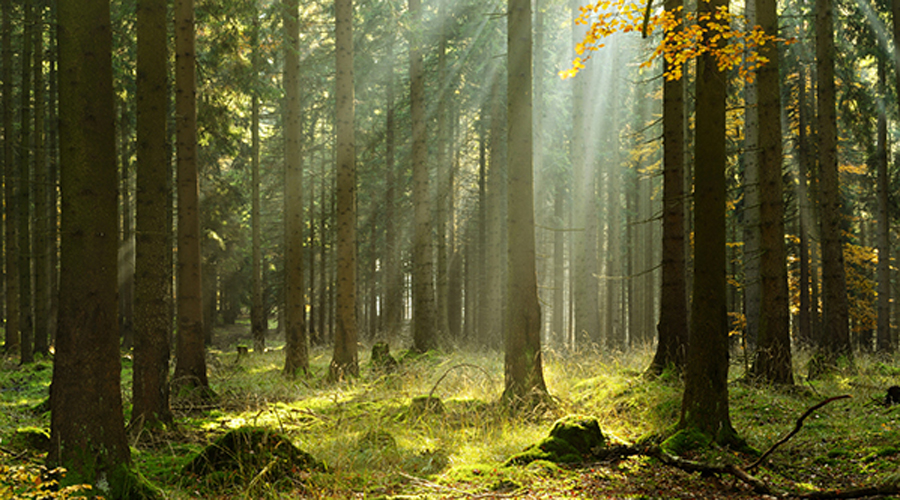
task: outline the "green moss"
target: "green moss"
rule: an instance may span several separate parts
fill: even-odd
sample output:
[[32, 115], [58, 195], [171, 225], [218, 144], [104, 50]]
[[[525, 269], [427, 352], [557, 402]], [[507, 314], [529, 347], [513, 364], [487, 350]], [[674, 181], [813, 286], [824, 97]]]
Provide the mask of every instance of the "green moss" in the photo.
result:
[[699, 449], [707, 447], [711, 444], [712, 440], [710, 437], [694, 427], [690, 427], [677, 431], [660, 445], [661, 449], [669, 454], [680, 455], [687, 451]]
[[577, 463], [596, 455], [606, 447], [607, 441], [600, 428], [596, 418], [576, 415], [571, 415], [563, 418], [555, 422], [547, 438], [508, 459], [504, 465], [523, 465], [538, 460], [556, 463]]
[[215, 485], [223, 485], [248, 482], [261, 477], [267, 481], [273, 482], [298, 471], [323, 471], [326, 467], [307, 453], [297, 448], [285, 437], [271, 430], [251, 427], [242, 427], [227, 433], [208, 446], [183, 468], [184, 476], [211, 476], [208, 481]]

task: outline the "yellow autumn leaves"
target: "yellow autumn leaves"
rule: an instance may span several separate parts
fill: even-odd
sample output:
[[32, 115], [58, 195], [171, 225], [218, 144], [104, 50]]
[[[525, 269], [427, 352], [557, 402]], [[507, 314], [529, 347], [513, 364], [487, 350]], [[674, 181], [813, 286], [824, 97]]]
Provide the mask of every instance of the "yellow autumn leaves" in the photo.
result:
[[[680, 7], [674, 10], [658, 12], [649, 16], [646, 21], [647, 36], [659, 29], [663, 30], [663, 35], [653, 52], [640, 66], [649, 67], [657, 58], [664, 57], [667, 63], [665, 77], [670, 80], [681, 79], [684, 63], [707, 53], [714, 55], [721, 71], [737, 69], [740, 77], [749, 81], [753, 79], [755, 71], [769, 60], [761, 54], [763, 45], [770, 43], [791, 43], [791, 41], [768, 35], [758, 26], [745, 31], [735, 28], [747, 24], [743, 16], [731, 13], [725, 7], [706, 13], [686, 12]], [[562, 79], [573, 77], [583, 68], [593, 52], [604, 46], [603, 41], [606, 37], [618, 33], [642, 32], [645, 27], [644, 13], [647, 4], [626, 0], [605, 0], [580, 7], [580, 14], [575, 20], [576, 25], [589, 26], [582, 41], [576, 45], [575, 51], [578, 56], [572, 61], [572, 68], [558, 72]]]

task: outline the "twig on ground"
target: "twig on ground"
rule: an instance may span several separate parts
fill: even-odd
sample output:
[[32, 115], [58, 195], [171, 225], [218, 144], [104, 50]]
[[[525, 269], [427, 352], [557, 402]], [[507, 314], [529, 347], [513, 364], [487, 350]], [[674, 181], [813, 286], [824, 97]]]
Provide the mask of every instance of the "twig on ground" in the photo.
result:
[[802, 427], [804, 420], [816, 410], [834, 401], [852, 397], [849, 395], [842, 395], [829, 398], [811, 407], [797, 419], [794, 429], [791, 431], [781, 439], [772, 445], [756, 460], [744, 468], [747, 471], [752, 470], [762, 464], [765, 459], [778, 447], [786, 442], [794, 436]]
[[653, 448], [647, 451], [648, 456], [655, 457], [665, 464], [678, 468], [687, 472], [699, 472], [707, 474], [722, 474], [729, 475], [749, 485], [755, 493], [768, 495], [777, 494], [767, 483], [760, 479], [753, 476], [740, 467], [732, 464], [720, 465], [714, 465], [685, 459], [666, 453], [658, 448]]

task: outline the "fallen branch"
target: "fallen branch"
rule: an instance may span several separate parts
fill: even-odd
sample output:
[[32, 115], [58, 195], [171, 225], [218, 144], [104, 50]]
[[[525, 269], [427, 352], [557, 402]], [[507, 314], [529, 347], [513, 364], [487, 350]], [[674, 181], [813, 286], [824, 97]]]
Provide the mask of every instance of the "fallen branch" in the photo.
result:
[[896, 484], [882, 484], [882, 485], [852, 489], [810, 492], [801, 494], [793, 495], [798, 498], [809, 499], [852, 499], [877, 496], [892, 496], [900, 494], [900, 485]]
[[699, 472], [705, 474], [729, 475], [749, 485], [755, 493], [767, 495], [780, 494], [772, 489], [767, 483], [760, 479], [753, 476], [740, 467], [732, 464], [720, 465], [715, 465], [689, 460], [673, 455], [667, 453], [658, 448], [653, 448], [647, 451], [647, 455], [658, 459], [665, 464], [678, 468], [687, 472]]
[[772, 445], [755, 461], [744, 468], [748, 471], [752, 470], [762, 464], [763, 461], [778, 447], [786, 442], [799, 432], [802, 427], [804, 420], [816, 410], [834, 401], [852, 397], [849, 395], [842, 395], [829, 398], [811, 407], [797, 419], [794, 429], [781, 439]]

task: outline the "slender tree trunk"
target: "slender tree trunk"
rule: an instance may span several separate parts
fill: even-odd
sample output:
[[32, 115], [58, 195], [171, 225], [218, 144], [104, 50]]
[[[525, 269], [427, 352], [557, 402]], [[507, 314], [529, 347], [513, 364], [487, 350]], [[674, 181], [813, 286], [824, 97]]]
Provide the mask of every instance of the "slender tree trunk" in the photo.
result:
[[808, 176], [809, 168], [809, 149], [807, 129], [808, 124], [807, 115], [806, 91], [807, 85], [807, 72], [801, 67], [799, 73], [799, 98], [797, 102], [797, 113], [799, 122], [797, 143], [798, 159], [798, 184], [797, 197], [799, 220], [798, 228], [799, 236], [799, 304], [797, 337], [798, 343], [807, 346], [811, 345], [813, 341], [812, 324], [812, 304], [810, 294], [810, 256], [809, 233], [811, 216], [809, 206]]
[[[601, 328], [599, 314], [599, 287], [596, 277], [598, 273], [596, 253], [597, 227], [595, 182], [593, 169], [587, 164], [586, 152], [588, 124], [584, 104], [587, 100], [588, 83], [585, 78], [577, 78], [574, 83], [573, 134], [570, 146], [573, 174], [573, 206], [574, 220], [579, 230], [573, 233], [572, 261], [574, 285], [572, 296], [574, 304], [574, 330], [576, 343], [595, 342], [599, 340]], [[572, 2], [572, 10], [576, 13], [582, 2]], [[573, 33], [573, 37], [581, 35]]]
[[412, 129], [413, 199], [415, 218], [413, 244], [413, 350], [417, 352], [425, 352], [438, 346], [435, 335], [436, 319], [435, 292], [433, 273], [432, 228], [429, 180], [427, 160], [427, 140], [426, 133], [423, 41], [419, 32], [422, 23], [421, 0], [409, 0], [408, 8], [413, 26], [410, 43], [410, 98]]
[[[768, 59], [767, 63], [757, 70], [759, 95], [759, 118], [760, 246], [761, 310], [758, 334], [758, 345], [752, 373], [767, 383], [786, 385], [793, 384], [787, 267], [786, 262], [782, 170], [781, 95], [779, 80], [779, 55], [777, 46], [770, 44], [761, 48], [761, 54]], [[771, 36], [778, 37], [778, 20], [775, 0], [755, 0], [759, 25]]]
[[176, 53], [175, 82], [177, 173], [177, 188], [178, 202], [177, 225], [178, 256], [177, 265], [177, 294], [176, 313], [178, 320], [178, 333], [176, 339], [176, 364], [173, 382], [184, 387], [201, 390], [207, 394], [209, 390], [205, 357], [202, 293], [201, 254], [201, 241], [199, 208], [199, 181], [197, 160], [196, 111], [196, 96], [194, 10], [193, 0], [175, 0], [175, 49]]
[[[444, 338], [449, 332], [449, 310], [448, 305], [449, 283], [449, 253], [447, 232], [450, 213], [449, 208], [450, 182], [450, 130], [448, 104], [450, 93], [450, 84], [447, 74], [447, 47], [446, 20], [440, 26], [437, 58], [439, 87], [437, 99], [437, 153], [436, 157], [437, 167], [437, 186], [435, 200], [436, 255], [437, 259], [435, 272], [436, 276], [436, 331], [438, 338]], [[446, 14], [447, 0], [438, 0], [438, 9], [442, 14]]]
[[819, 370], [835, 363], [838, 357], [852, 358], [849, 329], [849, 311], [844, 264], [841, 208], [842, 204], [838, 173], [836, 108], [835, 97], [833, 11], [832, 0], [816, 0], [816, 62], [818, 83], [817, 87], [819, 160], [820, 170], [819, 212], [821, 225], [823, 317], [818, 362], [810, 366], [810, 374], [816, 376]]
[[68, 469], [67, 481], [94, 484], [102, 479], [108, 480], [113, 491], [123, 487], [124, 471], [132, 462], [125, 433], [121, 399], [119, 337], [117, 318], [117, 181], [114, 100], [111, 54], [112, 42], [108, 0], [60, 0], [58, 4], [60, 149], [62, 207], [60, 277], [60, 312], [51, 390], [51, 449], [48, 462]]
[[382, 328], [385, 338], [389, 342], [395, 337], [401, 324], [403, 284], [401, 268], [399, 264], [398, 236], [395, 221], [397, 210], [397, 202], [395, 154], [395, 117], [394, 39], [388, 43], [387, 63], [389, 67], [386, 85], [385, 144], [385, 181], [386, 185], [384, 201], [385, 205], [384, 224], [385, 243], [383, 252], [385, 284], [383, 288], [383, 323]]
[[889, 353], [893, 351], [890, 317], [891, 287], [890, 266], [890, 243], [889, 196], [887, 138], [887, 119], [886, 115], [887, 103], [885, 99], [886, 85], [886, 62], [879, 57], [878, 66], [879, 100], [883, 103], [879, 108], [877, 127], [876, 153], [877, 199], [877, 227], [876, 234], [878, 255], [877, 270], [877, 324], [876, 351], [882, 353]]
[[561, 229], [565, 224], [565, 212], [564, 199], [566, 192], [562, 176], [556, 176], [554, 190], [554, 223], [559, 230], [554, 232], [553, 251], [553, 297], [551, 333], [555, 347], [562, 348], [566, 345], [565, 324], [566, 309], [565, 304], [565, 234]]
[[[58, 139], [57, 100], [58, 92], [57, 37], [50, 36], [49, 64], [48, 129], [47, 139], [48, 157], [49, 200], [48, 225], [50, 229], [48, 234], [49, 242], [49, 262], [50, 310], [48, 316], [48, 327], [51, 345], [56, 337], [58, 304], [58, 263], [59, 259], [58, 244], [58, 161], [59, 154]], [[57, 22], [56, 8], [56, 2], [50, 2], [49, 17], [49, 23], [52, 27]]]
[[[685, 256], [684, 157], [684, 77], [676, 80], [666, 79], [663, 83], [663, 175], [662, 280], [659, 310], [659, 322], [656, 327], [658, 338], [655, 353], [647, 371], [651, 374], [659, 374], [669, 366], [681, 373], [684, 369], [688, 337], [688, 309]], [[681, 13], [682, 0], [668, 0], [665, 5], [666, 11], [672, 12], [678, 19]], [[670, 63], [664, 62], [666, 71]]]
[[133, 406], [131, 427], [136, 430], [171, 424], [173, 419], [169, 405], [169, 372], [171, 335], [170, 290], [171, 247], [169, 237], [168, 199], [170, 188], [169, 150], [167, 143], [168, 66], [167, 41], [167, 0], [139, 0], [137, 12], [137, 89], [136, 110], [137, 156], [135, 264], [135, 332], [133, 374]]
[[508, 201], [509, 211], [508, 236], [509, 302], [506, 310], [505, 355], [505, 388], [502, 399], [511, 406], [531, 410], [548, 398], [542, 370], [540, 305], [538, 299], [535, 259], [535, 240], [533, 182], [532, 89], [531, 0], [510, 0], [508, 14], [508, 90], [507, 105], [509, 121], [508, 148]]
[[478, 120], [479, 149], [478, 198], [478, 213], [477, 258], [476, 263], [478, 307], [476, 332], [478, 340], [481, 345], [489, 345], [488, 338], [489, 329], [491, 324], [488, 317], [490, 313], [488, 296], [490, 296], [488, 276], [487, 253], [487, 149], [489, 140], [488, 135], [487, 116], [487, 105], [482, 103]]
[[[265, 338], [267, 330], [267, 320], [263, 300], [263, 287], [261, 239], [262, 227], [260, 196], [260, 138], [259, 131], [260, 111], [259, 92], [255, 88], [252, 92], [251, 105], [251, 198], [252, 239], [251, 264], [252, 281], [251, 286], [251, 336], [253, 340], [254, 352], [263, 353], [265, 349]], [[259, 25], [258, 16], [255, 16], [253, 22], [253, 48], [252, 61], [254, 84], [258, 85], [257, 79], [260, 67], [258, 42], [259, 36]], [[254, 11], [258, 11], [258, 5], [255, 4]]]
[[4, 169], [5, 273], [5, 296], [6, 302], [5, 313], [5, 353], [10, 354], [20, 351], [19, 325], [20, 321], [18, 265], [19, 242], [18, 235], [18, 203], [16, 190], [18, 174], [14, 160], [15, 159], [13, 113], [13, 95], [12, 72], [13, 64], [11, 40], [11, 26], [10, 22], [12, 6], [10, 0], [2, 0], [3, 83], [3, 107]]
[[330, 334], [330, 321], [326, 323], [326, 319], [329, 315], [329, 309], [330, 285], [327, 279], [328, 275], [328, 242], [329, 234], [326, 230], [326, 223], [329, 219], [326, 207], [330, 205], [327, 197], [328, 187], [327, 177], [326, 173], [327, 163], [323, 157], [322, 163], [321, 178], [319, 232], [320, 236], [319, 255], [320, 266], [319, 267], [319, 320], [318, 328], [320, 339], [323, 343], [326, 341], [326, 330]]
[[[760, 218], [761, 206], [760, 165], [761, 159], [760, 144], [761, 128], [765, 126], [760, 121], [760, 83], [757, 78], [745, 83], [745, 133], [743, 161], [744, 165], [743, 182], [743, 244], [742, 248], [743, 258], [743, 308], [746, 324], [743, 335], [743, 344], [746, 356], [755, 350], [759, 333], [762, 295], [761, 270], [761, 237]], [[758, 0], [751, 0], [744, 4], [748, 25], [757, 25]]]
[[33, 313], [31, 235], [31, 172], [30, 163], [32, 158], [31, 151], [31, 117], [32, 105], [31, 101], [32, 51], [34, 18], [32, 2], [28, 1], [24, 3], [24, 23], [22, 57], [20, 140], [20, 150], [17, 189], [18, 254], [19, 290], [19, 327], [21, 364], [33, 362], [33, 340], [34, 336]]
[[46, 150], [45, 131], [46, 94], [44, 86], [44, 48], [43, 43], [45, 2], [38, 2], [35, 14], [34, 78], [35, 114], [34, 161], [34, 229], [33, 233], [34, 265], [34, 307], [35, 315], [34, 338], [34, 352], [45, 355], [49, 352], [49, 334], [51, 315], [50, 257], [49, 194], [51, 192]]
[[500, 349], [503, 345], [503, 335], [505, 331], [505, 315], [501, 312], [505, 310], [507, 285], [507, 266], [504, 258], [507, 254], [507, 216], [508, 212], [507, 199], [508, 188], [507, 179], [507, 129], [508, 123], [507, 108], [504, 104], [506, 82], [502, 74], [497, 74], [491, 89], [490, 106], [490, 151], [486, 182], [486, 195], [487, 237], [486, 258], [488, 294], [486, 298], [488, 310], [486, 321], [488, 326], [484, 334], [488, 347]]
[[286, 342], [284, 374], [290, 378], [301, 373], [305, 374], [309, 368], [308, 340], [304, 323], [305, 313], [305, 289], [303, 279], [303, 225], [301, 120], [299, 38], [299, 0], [283, 0], [284, 14], [284, 76], [285, 96], [283, 106], [284, 138], [284, 154], [285, 252], [284, 291], [285, 295], [284, 328]]
[[347, 375], [359, 376], [357, 348], [357, 237], [356, 233], [357, 209], [354, 122], [353, 19], [353, 0], [335, 0], [336, 40], [336, 148], [337, 162], [336, 167], [337, 243], [336, 323], [333, 359], [330, 366], [331, 378], [339, 379]]
[[[694, 171], [695, 185], [695, 228], [693, 296], [691, 315], [691, 338], [688, 346], [684, 393], [679, 428], [697, 430], [722, 444], [734, 443], [738, 439], [730, 421], [727, 384], [728, 366], [728, 334], [726, 308], [726, 251], [725, 198], [726, 192], [725, 169], [726, 158], [725, 143], [725, 120], [726, 74], [718, 68], [715, 57], [708, 53], [701, 56], [697, 62], [696, 107], [696, 138]], [[698, 9], [701, 16], [728, 8], [724, 0], [713, 0], [707, 3], [701, 2]], [[706, 34], [706, 43], [711, 35]]]

